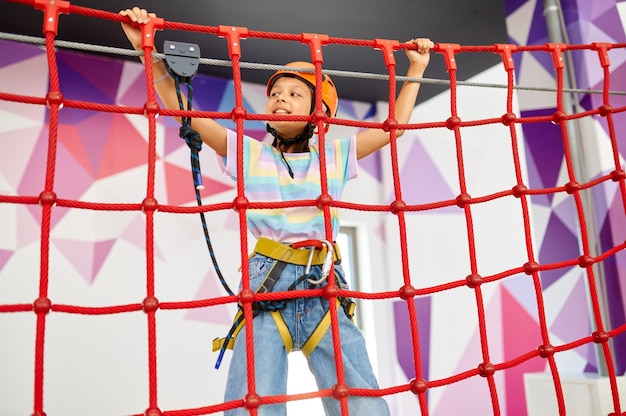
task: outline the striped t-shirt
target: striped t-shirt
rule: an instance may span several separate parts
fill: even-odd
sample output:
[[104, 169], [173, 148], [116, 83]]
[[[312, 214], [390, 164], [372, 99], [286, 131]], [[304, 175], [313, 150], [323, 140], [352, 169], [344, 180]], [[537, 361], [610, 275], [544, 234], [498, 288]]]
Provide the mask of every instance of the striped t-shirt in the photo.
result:
[[[243, 146], [245, 195], [250, 202], [277, 202], [303, 200], [316, 200], [321, 194], [319, 146], [310, 144], [310, 152], [284, 154], [294, 174], [292, 179], [278, 149], [244, 135]], [[281, 242], [293, 242], [309, 239], [326, 239], [323, 211], [314, 206], [301, 206], [297, 207], [264, 209], [248, 209], [247, 214], [248, 228], [256, 238], [266, 238]], [[328, 192], [334, 201], [340, 200], [346, 182], [357, 175], [356, 143], [354, 135], [347, 138], [325, 141], [326, 168], [328, 183]], [[227, 157], [218, 157], [222, 172], [236, 180], [237, 165], [236, 156], [237, 137], [234, 131], [228, 130]], [[333, 240], [339, 231], [339, 208], [331, 207], [331, 217]]]

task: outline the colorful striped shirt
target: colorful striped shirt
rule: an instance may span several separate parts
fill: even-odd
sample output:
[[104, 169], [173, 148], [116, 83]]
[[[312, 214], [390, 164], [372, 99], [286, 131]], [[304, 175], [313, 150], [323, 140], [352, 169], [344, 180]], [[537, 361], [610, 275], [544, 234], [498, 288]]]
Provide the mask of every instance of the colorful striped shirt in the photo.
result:
[[[250, 202], [277, 202], [307, 200], [316, 200], [321, 194], [319, 146], [310, 144], [310, 152], [284, 154], [294, 174], [292, 179], [279, 151], [269, 144], [244, 136], [243, 145], [244, 192]], [[323, 211], [314, 205], [283, 208], [248, 209], [247, 214], [248, 228], [256, 238], [267, 238], [276, 241], [289, 243], [309, 239], [326, 239]], [[334, 201], [340, 200], [346, 183], [357, 175], [356, 141], [354, 136], [346, 138], [326, 141], [325, 149], [328, 193]], [[226, 157], [218, 157], [222, 172], [236, 180], [237, 166], [236, 148], [238, 140], [234, 131], [228, 130], [228, 148]], [[339, 231], [339, 209], [335, 207], [330, 208], [333, 241]]]

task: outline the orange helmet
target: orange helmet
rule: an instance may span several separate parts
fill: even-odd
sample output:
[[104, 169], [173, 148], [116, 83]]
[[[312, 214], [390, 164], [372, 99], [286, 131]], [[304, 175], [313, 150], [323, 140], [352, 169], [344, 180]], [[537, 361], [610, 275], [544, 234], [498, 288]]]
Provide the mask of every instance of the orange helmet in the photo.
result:
[[[285, 67], [292, 67], [297, 69], [291, 70], [279, 70], [270, 77], [267, 84], [267, 95], [269, 96], [271, 88], [277, 79], [283, 76], [291, 76], [299, 79], [310, 85], [311, 87], [315, 88], [316, 84], [316, 77], [314, 72], [301, 72], [297, 70], [300, 68], [309, 68], [314, 69], [315, 67], [312, 63], [299, 61], [286, 64]], [[328, 75], [322, 73], [322, 101], [326, 106], [331, 117], [335, 116], [338, 108], [338, 96], [336, 88], [334, 84]]]

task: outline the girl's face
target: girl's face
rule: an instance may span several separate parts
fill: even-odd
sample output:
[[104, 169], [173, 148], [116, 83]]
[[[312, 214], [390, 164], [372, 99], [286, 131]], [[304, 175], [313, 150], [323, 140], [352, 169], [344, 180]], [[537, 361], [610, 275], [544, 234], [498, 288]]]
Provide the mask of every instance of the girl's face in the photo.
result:
[[[309, 115], [311, 110], [312, 96], [312, 92], [307, 84], [301, 80], [293, 77], [284, 76], [277, 79], [271, 88], [266, 107], [267, 114], [286, 115]], [[269, 123], [283, 138], [291, 138], [296, 136], [304, 131], [307, 124], [307, 121], [272, 121]]]

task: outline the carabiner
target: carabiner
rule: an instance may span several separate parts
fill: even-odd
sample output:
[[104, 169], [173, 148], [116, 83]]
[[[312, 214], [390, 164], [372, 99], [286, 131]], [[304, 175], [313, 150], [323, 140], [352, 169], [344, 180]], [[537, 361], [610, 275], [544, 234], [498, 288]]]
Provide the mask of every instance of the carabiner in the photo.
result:
[[[333, 248], [333, 244], [326, 240], [320, 240], [327, 248], [327, 252], [326, 256], [322, 265], [322, 274], [320, 278], [316, 280], [309, 278], [307, 280], [310, 284], [317, 285], [323, 283], [327, 278], [330, 273], [334, 257]], [[309, 273], [314, 250], [315, 250], [315, 247], [311, 247], [311, 254], [309, 258], [309, 263], [307, 266], [306, 273]]]

